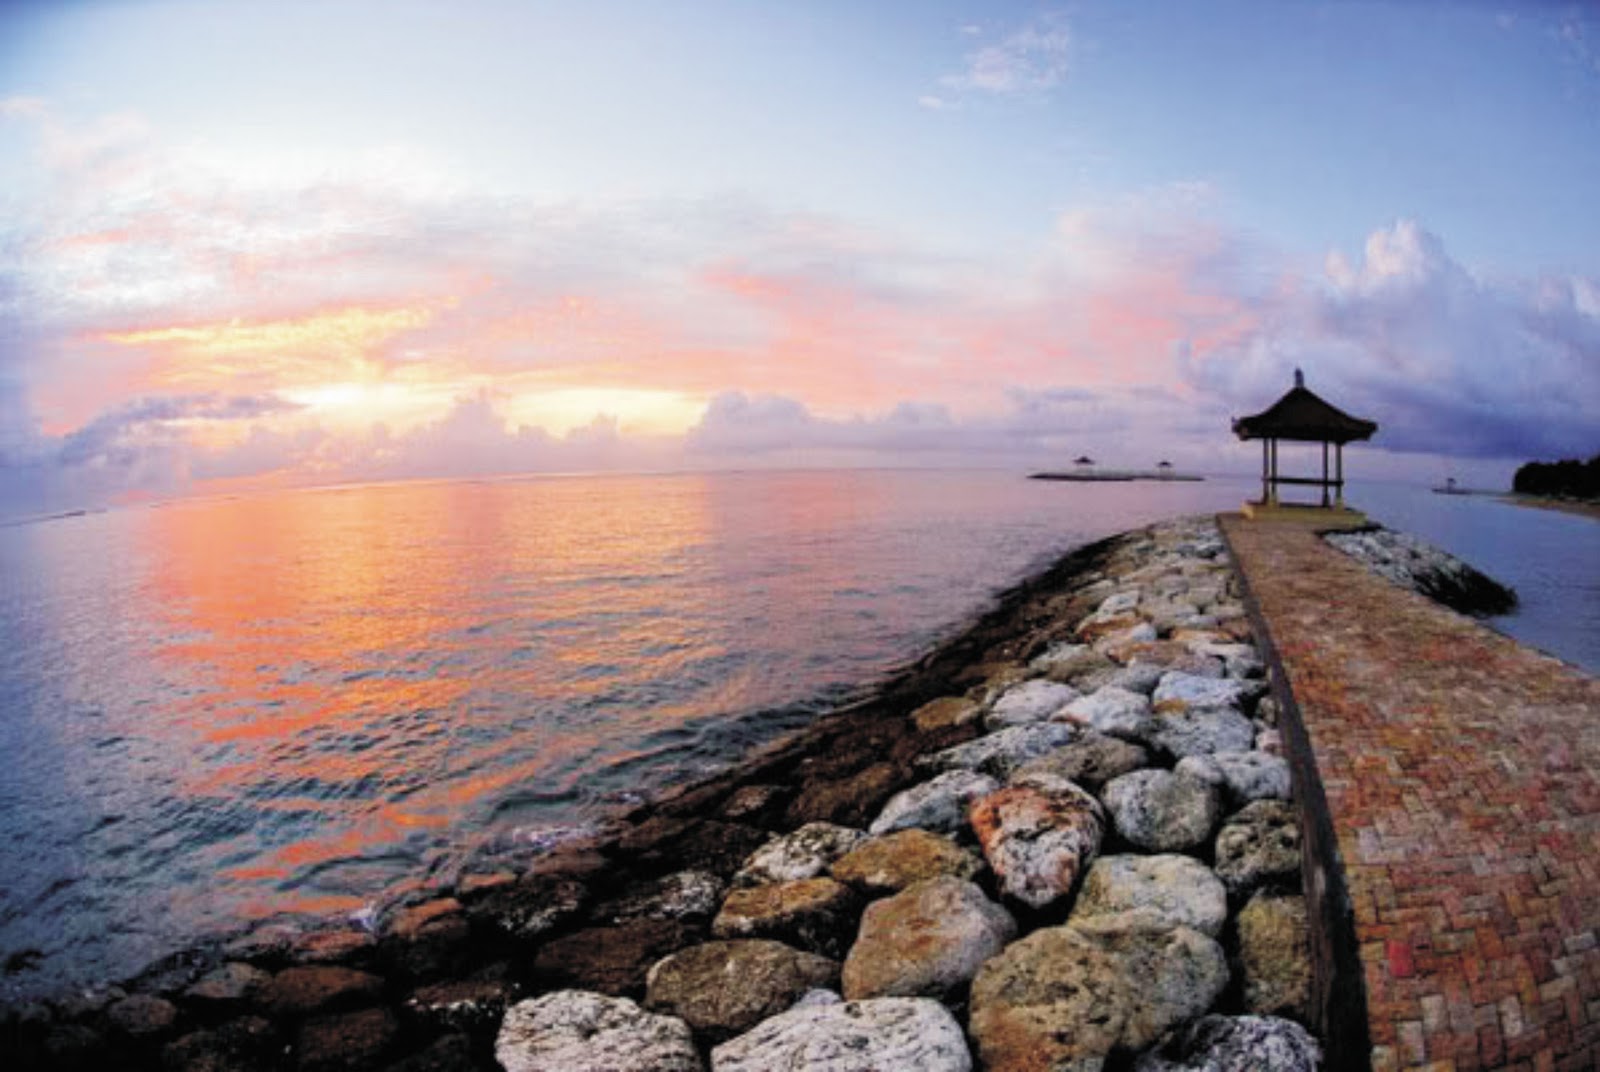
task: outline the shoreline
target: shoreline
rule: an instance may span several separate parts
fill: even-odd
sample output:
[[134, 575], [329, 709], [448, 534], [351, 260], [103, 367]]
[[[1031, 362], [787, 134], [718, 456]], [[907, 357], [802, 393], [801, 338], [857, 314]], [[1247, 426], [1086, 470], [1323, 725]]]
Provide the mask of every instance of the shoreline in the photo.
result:
[[[1204, 757], [1211, 745], [1140, 743], [1154, 729], [1150, 694], [1166, 676], [1204, 670], [1246, 698], [1224, 724], [1270, 770], [1279, 768], [1260, 664], [1251, 647], [1251, 628], [1226, 579], [1206, 581], [1207, 571], [1228, 571], [1226, 553], [1210, 519], [1182, 519], [1112, 536], [1076, 549], [1000, 594], [953, 636], [891, 675], [862, 700], [832, 711], [726, 769], [625, 811], [597, 837], [562, 842], [523, 870], [464, 874], [454, 888], [385, 909], [375, 933], [344, 925], [293, 934], [269, 927], [228, 941], [178, 952], [114, 988], [0, 1009], [0, 1049], [37, 1068], [94, 1066], [111, 1052], [130, 1068], [495, 1069], [494, 1048], [528, 998], [579, 992], [640, 998], [672, 957], [725, 946], [771, 945], [830, 964], [814, 982], [853, 999], [851, 935], [862, 910], [903, 896], [823, 877], [832, 865], [756, 888], [810, 896], [826, 884], [830, 905], [783, 904], [744, 931], [726, 922], [758, 854], [822, 832], [853, 845], [878, 827], [891, 797], [929, 782], [946, 750], [1043, 720], [1059, 734], [1167, 785], [1185, 754]], [[961, 889], [1018, 935], [1072, 930], [1090, 864], [1173, 859], [1131, 842], [1098, 800], [1057, 774], [1013, 780], [1024, 758], [1001, 761], [980, 761], [997, 801], [1019, 794], [1054, 810], [1072, 805], [1060, 835], [1084, 838], [1062, 885], [1043, 898], [1016, 874], [998, 833], [960, 819], [950, 831], [918, 831], [920, 850], [959, 861]], [[1265, 1011], [1246, 1004], [1244, 975], [1222, 963], [1222, 918], [1206, 910], [1205, 933], [1182, 927], [1183, 941], [1209, 974], [1203, 1003], [1163, 1014], [1174, 1029], [1209, 1011], [1225, 1032]], [[909, 1000], [924, 1014], [966, 1019], [985, 1068], [1005, 1068], [1006, 1041], [982, 1024], [1012, 1022], [968, 975], [937, 998], [867, 998], [856, 1005]], [[998, 701], [1030, 688], [1118, 702], [1087, 707], [1081, 724], [1043, 712], [1007, 715]], [[1224, 888], [1209, 871], [1226, 775], [1217, 782], [1178, 781], [1211, 803], [1189, 860], [1222, 899]], [[1227, 892], [1225, 912], [1231, 919], [1259, 887], [1288, 904], [1300, 882], [1281, 877]], [[1111, 604], [1129, 600], [1173, 604], [1160, 628]], [[694, 1021], [693, 1047], [699, 1063], [732, 1032]], [[1137, 1034], [1106, 1045], [1128, 1055], [1163, 1040]], [[1274, 1030], [1316, 1048], [1299, 1026], [1267, 1016]], [[1267, 796], [1288, 795], [1287, 768]], [[1080, 775], [1097, 792], [1109, 779]], [[1099, 934], [1092, 919], [1074, 934]]]
[[1521, 507], [1559, 512], [1600, 520], [1600, 502], [1588, 501], [1568, 500], [1512, 494], [1503, 494], [1496, 497], [1503, 503]]

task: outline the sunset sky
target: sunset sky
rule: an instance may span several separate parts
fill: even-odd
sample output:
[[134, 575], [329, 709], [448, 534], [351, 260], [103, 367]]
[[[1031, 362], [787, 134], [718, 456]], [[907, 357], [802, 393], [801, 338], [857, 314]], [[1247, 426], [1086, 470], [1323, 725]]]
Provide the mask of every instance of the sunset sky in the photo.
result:
[[1044, 466], [1088, 452], [1104, 464], [1250, 472], [1256, 451], [1232, 441], [1227, 418], [1265, 408], [1302, 367], [1313, 390], [1381, 426], [1376, 441], [1350, 455], [1356, 474], [1505, 483], [1518, 461], [1600, 452], [1600, 19], [1591, 5], [1460, 3], [632, 3], [122, 3], [0, 7], [0, 516], [236, 488], [469, 474], [845, 465]]

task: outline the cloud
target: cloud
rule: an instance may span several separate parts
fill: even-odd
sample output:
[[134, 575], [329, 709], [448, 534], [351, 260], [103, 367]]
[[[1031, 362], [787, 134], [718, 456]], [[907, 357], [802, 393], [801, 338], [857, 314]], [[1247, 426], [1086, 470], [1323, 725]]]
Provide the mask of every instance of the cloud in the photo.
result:
[[[1015, 96], [1040, 93], [1059, 85], [1066, 76], [1072, 40], [1065, 18], [1058, 14], [1048, 14], [996, 42], [979, 48], [968, 54], [962, 72], [940, 78], [941, 85], [960, 92], [976, 92], [1001, 96]], [[982, 32], [976, 27], [963, 27], [963, 34], [977, 37]]]

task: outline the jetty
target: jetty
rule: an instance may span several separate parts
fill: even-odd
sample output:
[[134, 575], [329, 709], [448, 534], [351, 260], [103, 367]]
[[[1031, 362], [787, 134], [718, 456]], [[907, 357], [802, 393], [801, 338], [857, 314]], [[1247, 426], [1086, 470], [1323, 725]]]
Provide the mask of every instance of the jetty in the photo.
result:
[[1252, 523], [1235, 514], [1221, 521], [1258, 634], [1272, 664], [1306, 841], [1316, 1016], [1330, 1043], [1329, 1067], [1389, 1069], [1592, 1069], [1600, 1066], [1600, 680], [1380, 578], [1303, 526]]

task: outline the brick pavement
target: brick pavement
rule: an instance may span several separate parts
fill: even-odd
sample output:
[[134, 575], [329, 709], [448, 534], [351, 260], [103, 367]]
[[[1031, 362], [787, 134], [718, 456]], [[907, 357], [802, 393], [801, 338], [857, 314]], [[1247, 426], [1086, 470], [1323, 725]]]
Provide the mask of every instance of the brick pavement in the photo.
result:
[[1600, 1069], [1600, 681], [1383, 580], [1303, 529], [1226, 517], [1222, 525], [1282, 662], [1320, 774], [1351, 902], [1375, 1069]]

